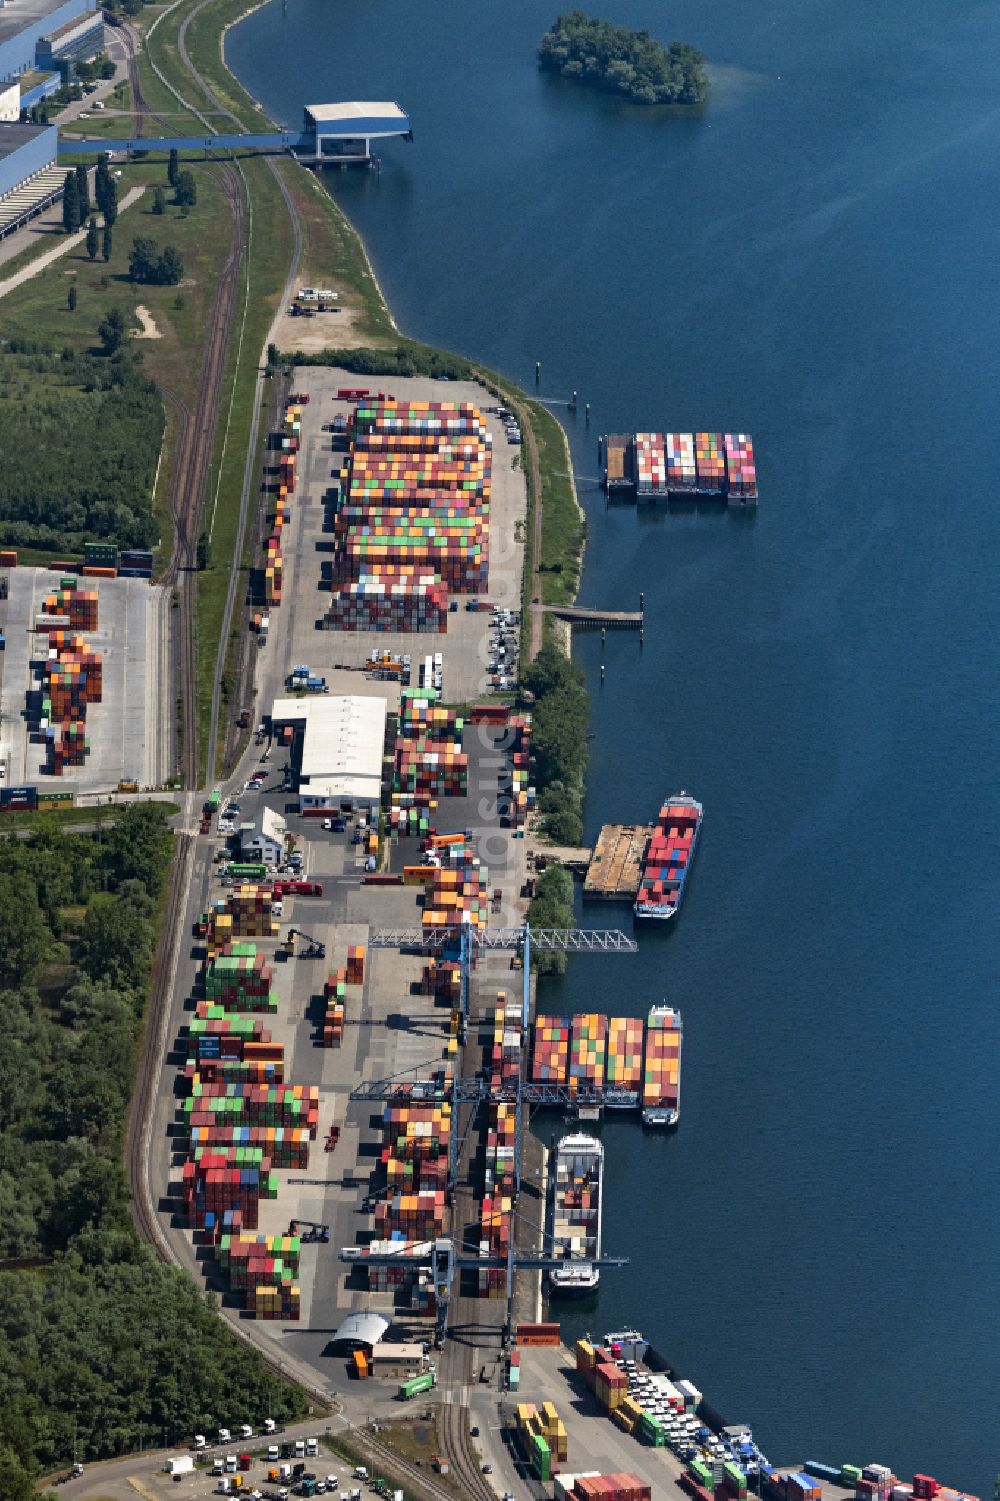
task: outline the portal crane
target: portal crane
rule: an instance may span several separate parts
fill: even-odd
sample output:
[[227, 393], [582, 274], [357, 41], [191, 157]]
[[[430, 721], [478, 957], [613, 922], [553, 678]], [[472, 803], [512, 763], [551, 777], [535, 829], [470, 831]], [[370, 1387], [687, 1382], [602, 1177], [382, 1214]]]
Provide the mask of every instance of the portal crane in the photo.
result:
[[[379, 930], [368, 940], [371, 948], [397, 948], [425, 952], [433, 948], [456, 954], [461, 967], [460, 1040], [464, 1043], [467, 1033], [472, 964], [477, 951], [512, 949], [520, 954], [523, 972], [522, 1005], [522, 1072], [514, 1082], [494, 1088], [487, 1076], [449, 1081], [387, 1079], [363, 1084], [351, 1093], [351, 1100], [428, 1099], [450, 1097], [452, 1128], [449, 1133], [448, 1196], [454, 1196], [460, 1145], [458, 1125], [460, 1104], [471, 1103], [474, 1109], [462, 1141], [471, 1133], [479, 1106], [489, 1100], [505, 1100], [515, 1104], [514, 1206], [520, 1193], [524, 1114], [536, 1088], [545, 1092], [544, 1104], [600, 1104], [604, 1092], [524, 1083], [523, 1058], [527, 1047], [531, 1008], [531, 945], [544, 952], [635, 953], [638, 945], [619, 930], [557, 929], [532, 929], [526, 921], [521, 927], [474, 931], [470, 924], [432, 938], [416, 930]], [[433, 1268], [438, 1316], [437, 1337], [443, 1340], [454, 1271], [497, 1268], [506, 1270], [506, 1340], [511, 1336], [515, 1269], [550, 1269], [565, 1264], [565, 1260], [548, 1257], [521, 1258], [515, 1254], [512, 1235], [507, 1256], [456, 1257], [452, 1241], [444, 1237], [434, 1242], [430, 1262]], [[585, 1263], [597, 1268], [627, 1264], [622, 1258], [604, 1258]], [[397, 1258], [390, 1253], [366, 1256], [369, 1264], [392, 1264]], [[342, 1260], [358, 1260], [349, 1249]]]
[[401, 1242], [397, 1252], [371, 1252], [355, 1246], [341, 1249], [340, 1260], [349, 1265], [387, 1266], [404, 1264], [408, 1267], [426, 1266], [432, 1269], [436, 1305], [435, 1326], [435, 1344], [439, 1349], [445, 1340], [454, 1276], [462, 1271], [503, 1270], [507, 1273], [507, 1312], [504, 1333], [505, 1348], [513, 1336], [513, 1278], [516, 1270], [534, 1270], [549, 1271], [570, 1266], [593, 1269], [618, 1268], [628, 1265], [628, 1258], [608, 1256], [587, 1259], [546, 1256], [522, 1256], [510, 1251], [507, 1256], [457, 1254], [451, 1237], [440, 1237], [428, 1242]]

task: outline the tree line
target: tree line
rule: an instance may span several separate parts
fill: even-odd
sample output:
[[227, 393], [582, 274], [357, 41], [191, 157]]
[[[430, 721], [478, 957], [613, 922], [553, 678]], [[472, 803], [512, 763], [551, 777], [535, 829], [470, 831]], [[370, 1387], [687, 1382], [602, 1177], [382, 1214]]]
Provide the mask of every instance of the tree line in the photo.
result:
[[171, 1444], [235, 1416], [294, 1418], [302, 1412], [301, 1394], [280, 1381], [224, 1327], [211, 1301], [184, 1272], [162, 1266], [138, 1239], [130, 1218], [122, 1161], [125, 1116], [132, 1088], [155, 933], [154, 928], [173, 846], [162, 808], [139, 803], [90, 835], [73, 834], [42, 820], [29, 840], [0, 837], [0, 1002], [5, 1042], [0, 1052], [0, 1264], [0, 1358], [0, 1494], [8, 1501], [28, 1501], [36, 1476], [76, 1456], [87, 1461], [152, 1444]]
[[557, 845], [580, 846], [583, 831], [582, 813], [587, 756], [588, 695], [583, 671], [553, 643], [547, 643], [524, 672], [521, 686], [531, 694], [532, 732], [531, 744], [539, 806], [547, 833]]
[[560, 15], [540, 43], [538, 54], [540, 68], [622, 95], [636, 103], [696, 105], [706, 101], [709, 85], [703, 54], [691, 45], [674, 41], [665, 46], [653, 39], [647, 31], [637, 31], [587, 16], [582, 10]]

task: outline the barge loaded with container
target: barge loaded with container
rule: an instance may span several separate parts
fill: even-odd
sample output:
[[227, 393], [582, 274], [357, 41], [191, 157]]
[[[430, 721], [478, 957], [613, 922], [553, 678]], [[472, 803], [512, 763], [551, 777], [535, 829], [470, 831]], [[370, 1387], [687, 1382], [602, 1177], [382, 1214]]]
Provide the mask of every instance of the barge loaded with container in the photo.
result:
[[679, 909], [696, 847], [703, 816], [703, 805], [684, 791], [663, 804], [645, 852], [640, 883], [633, 910], [636, 919], [665, 921], [674, 917]]
[[744, 433], [714, 433], [642, 432], [632, 435], [608, 434], [598, 442], [603, 485], [609, 498], [643, 501], [699, 499], [717, 499], [735, 506], [753, 505], [759, 499], [752, 436]]
[[566, 1265], [553, 1268], [549, 1273], [549, 1289], [552, 1296], [580, 1295], [594, 1291], [598, 1286], [599, 1272], [594, 1263], [601, 1255], [604, 1148], [596, 1138], [582, 1133], [573, 1133], [560, 1139], [552, 1152], [548, 1209], [548, 1235], [550, 1254], [555, 1258], [566, 1258]]
[[681, 1074], [682, 1020], [679, 1012], [664, 1004], [650, 1010], [647, 1020], [642, 1096], [642, 1123], [648, 1127], [673, 1127], [678, 1124]]

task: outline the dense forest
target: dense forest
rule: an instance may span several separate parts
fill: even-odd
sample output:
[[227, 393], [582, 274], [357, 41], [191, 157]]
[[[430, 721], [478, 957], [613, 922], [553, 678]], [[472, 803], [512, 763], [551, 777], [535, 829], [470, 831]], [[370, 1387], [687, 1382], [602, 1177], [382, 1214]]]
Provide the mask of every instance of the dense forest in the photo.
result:
[[540, 68], [622, 95], [636, 103], [695, 105], [705, 102], [709, 85], [702, 54], [692, 46], [674, 41], [665, 46], [654, 40], [647, 31], [635, 31], [587, 16], [584, 12], [577, 10], [559, 17], [541, 41], [538, 53]]
[[5, 1030], [0, 1055], [0, 1496], [9, 1501], [30, 1495], [33, 1477], [73, 1458], [96, 1459], [151, 1443], [175, 1443], [230, 1416], [291, 1417], [301, 1411], [299, 1394], [283, 1385], [231, 1335], [199, 1288], [181, 1271], [162, 1266], [134, 1232], [122, 1164], [124, 1121], [134, 1076], [155, 928], [173, 843], [162, 810], [154, 804], [141, 804], [115, 817], [92, 835], [71, 834], [43, 821], [30, 839], [0, 838], [0, 1005]]
[[164, 424], [163, 406], [154, 384], [144, 375], [127, 348], [112, 358], [75, 354], [68, 349], [60, 353], [12, 339], [0, 357], [0, 545], [79, 551], [86, 540], [108, 539], [123, 547], [152, 547], [159, 531], [150, 507]]

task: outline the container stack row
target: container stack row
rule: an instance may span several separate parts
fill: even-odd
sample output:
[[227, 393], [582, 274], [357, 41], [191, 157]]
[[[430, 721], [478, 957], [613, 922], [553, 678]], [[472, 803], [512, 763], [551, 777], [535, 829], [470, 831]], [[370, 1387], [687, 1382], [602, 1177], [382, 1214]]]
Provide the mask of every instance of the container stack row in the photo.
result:
[[265, 956], [250, 942], [231, 943], [206, 963], [204, 973], [204, 993], [206, 1000], [214, 1001], [229, 1011], [274, 1014], [278, 1008], [278, 997], [273, 988], [274, 973]]
[[449, 608], [449, 592], [436, 573], [421, 568], [387, 567], [352, 580], [341, 581], [334, 588], [324, 622], [329, 629], [345, 631], [373, 631], [407, 633], [446, 633]]
[[376, 1235], [380, 1238], [389, 1239], [397, 1232], [406, 1240], [429, 1240], [444, 1234], [446, 1211], [444, 1190], [393, 1195], [376, 1206], [374, 1218]]
[[[188, 1059], [183, 1072], [188, 1092], [179, 1114], [188, 1135], [188, 1156], [182, 1172], [182, 1201], [190, 1225], [213, 1250], [230, 1285], [242, 1294], [244, 1306], [260, 1318], [294, 1321], [300, 1317], [297, 1238], [243, 1234], [258, 1229], [261, 1201], [276, 1198], [279, 1185], [278, 1170], [307, 1170], [311, 1144], [318, 1132], [319, 1088], [284, 1082], [284, 1050], [263, 1024], [276, 1008], [273, 968], [251, 942], [229, 942], [207, 948], [194, 1014], [188, 1026]], [[248, 908], [238, 905], [237, 915], [242, 918]]]
[[463, 850], [461, 859], [446, 867], [433, 867], [422, 911], [422, 926], [425, 934], [431, 935], [435, 929], [443, 931], [468, 924], [480, 931], [487, 927], [489, 915], [488, 890], [488, 871], [469, 850]]
[[213, 902], [207, 914], [207, 952], [209, 960], [235, 940], [242, 938], [263, 937], [269, 938], [277, 936], [280, 927], [273, 913], [273, 892], [269, 886], [247, 883], [233, 888], [226, 896]]
[[469, 758], [462, 750], [438, 740], [404, 739], [397, 740], [393, 793], [411, 793], [419, 804], [443, 797], [458, 797], [467, 795]]
[[69, 576], [60, 579], [59, 589], [43, 597], [41, 615], [51, 618], [51, 625], [43, 622], [40, 628], [47, 629], [63, 626], [76, 630], [92, 632], [98, 630], [98, 595], [96, 591], [79, 589], [75, 579]]
[[512, 715], [507, 720], [506, 731], [510, 743], [511, 773], [510, 803], [507, 820], [511, 828], [520, 828], [525, 825], [529, 810], [534, 806], [535, 798], [534, 789], [529, 785], [531, 730], [532, 724], [531, 715]]
[[434, 996], [442, 1000], [453, 1010], [459, 1006], [461, 993], [461, 968], [458, 962], [433, 958], [423, 968], [421, 980], [421, 990], [423, 994]]
[[[492, 1037], [488, 1044], [487, 1065], [489, 1073], [491, 1097], [488, 1108], [483, 1197], [480, 1220], [480, 1255], [507, 1258], [513, 1233], [513, 1218], [516, 1138], [516, 1110], [512, 1101], [496, 1099], [498, 1092], [515, 1084], [521, 1073], [524, 1040], [519, 1005], [508, 1000], [505, 992], [499, 992], [495, 1003]], [[506, 1268], [501, 1266], [482, 1268], [479, 1273], [479, 1296], [495, 1298], [506, 1296]]]
[[191, 1094], [182, 1103], [182, 1114], [190, 1129], [197, 1125], [256, 1125], [305, 1129], [314, 1141], [318, 1130], [319, 1087], [286, 1083], [268, 1086], [244, 1082], [220, 1082], [208, 1083], [197, 1079], [192, 1081]]
[[324, 1014], [322, 1032], [323, 1046], [327, 1048], [342, 1046], [346, 1013], [346, 989], [347, 977], [346, 970], [342, 968], [328, 974], [324, 984]]
[[[196, 1004], [196, 1013], [189, 1023], [189, 1040], [199, 1063], [236, 1060], [257, 1064], [278, 1064], [282, 1059], [282, 1044], [272, 1042], [272, 1036], [258, 1017], [227, 1012], [223, 1007], [199, 1000]], [[279, 1077], [272, 1082], [282, 1082]], [[248, 1070], [246, 1078], [252, 1078]]]
[[59, 590], [44, 599], [37, 630], [47, 626], [48, 648], [41, 670], [41, 704], [38, 726], [47, 747], [47, 772], [60, 776], [67, 767], [82, 766], [91, 748], [85, 727], [88, 706], [101, 702], [103, 694], [103, 667], [101, 654], [89, 648], [85, 638], [75, 632], [98, 629], [98, 597], [96, 592], [76, 589], [73, 578], [62, 578]]
[[446, 1102], [431, 1105], [388, 1106], [383, 1114], [383, 1142], [381, 1158], [389, 1190], [400, 1193], [435, 1192], [446, 1187], [448, 1151], [451, 1126], [451, 1108]]
[[549, 1483], [553, 1477], [553, 1464], [566, 1464], [568, 1452], [567, 1430], [553, 1403], [546, 1401], [539, 1408], [533, 1403], [518, 1403], [516, 1411], [516, 1435], [524, 1458], [542, 1483]]
[[300, 1239], [292, 1236], [247, 1236], [227, 1234], [220, 1238], [216, 1252], [219, 1265], [233, 1289], [242, 1293], [245, 1307], [254, 1310], [258, 1317], [273, 1319], [297, 1318], [298, 1298], [297, 1285], [300, 1267]]
[[308, 1167], [311, 1138], [307, 1127], [231, 1126], [192, 1127], [190, 1143], [192, 1156], [197, 1160], [206, 1151], [227, 1151], [259, 1154], [258, 1165], [262, 1165], [266, 1158], [274, 1168], [304, 1169]]
[[[652, 1491], [650, 1483], [632, 1473], [624, 1472], [606, 1475], [594, 1472], [576, 1476], [556, 1477], [555, 1501], [604, 1501], [651, 1501]], [[566, 1489], [566, 1483], [572, 1480], [572, 1488]]]
[[[357, 1262], [367, 1274], [369, 1292], [396, 1294], [398, 1290], [418, 1283], [423, 1269], [419, 1259], [425, 1255], [425, 1243], [418, 1241], [408, 1241], [399, 1233], [389, 1239], [372, 1241], [362, 1249]], [[365, 1252], [375, 1255], [390, 1254], [396, 1258], [393, 1264], [372, 1264], [366, 1262]]]
[[447, 629], [449, 593], [482, 593], [487, 585], [492, 446], [483, 416], [470, 404], [402, 403], [387, 399], [366, 399], [357, 406], [350, 423], [348, 463], [341, 475], [344, 492], [336, 508], [334, 527], [337, 543], [328, 626], [343, 629], [441, 632]]
[[118, 571], [119, 557], [117, 548], [113, 543], [85, 543], [82, 573], [87, 577], [115, 577]]
[[408, 740], [418, 740], [427, 743], [440, 741], [457, 747], [461, 746], [466, 723], [465, 717], [461, 711], [443, 707], [413, 693], [403, 691], [400, 724], [400, 736]]

